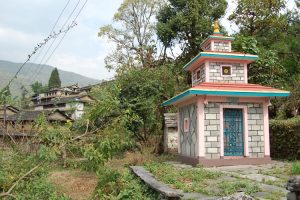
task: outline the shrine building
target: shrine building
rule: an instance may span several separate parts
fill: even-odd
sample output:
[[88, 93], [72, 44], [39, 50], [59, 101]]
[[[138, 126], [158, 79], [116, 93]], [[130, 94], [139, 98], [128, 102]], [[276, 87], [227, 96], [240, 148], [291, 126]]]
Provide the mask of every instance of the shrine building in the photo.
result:
[[269, 118], [268, 109], [271, 97], [285, 97], [289, 96], [290, 92], [269, 87], [253, 84], [248, 84], [248, 66], [259, 58], [257, 55], [235, 52], [232, 49], [232, 45], [233, 37], [224, 36], [219, 30], [218, 22], [216, 21], [214, 27], [214, 33], [207, 38], [201, 45], [202, 51], [182, 68], [191, 73], [192, 87], [180, 94], [164, 102], [163, 106], [175, 105], [178, 109], [178, 151], [180, 159], [183, 163], [206, 166], [240, 165], [251, 164], [265, 164], [270, 162]]

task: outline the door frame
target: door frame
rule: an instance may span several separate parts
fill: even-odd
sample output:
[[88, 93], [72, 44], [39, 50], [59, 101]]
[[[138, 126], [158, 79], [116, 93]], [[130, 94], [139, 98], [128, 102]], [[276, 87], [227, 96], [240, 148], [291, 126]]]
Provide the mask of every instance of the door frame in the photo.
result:
[[224, 119], [223, 112], [225, 108], [240, 109], [242, 109], [243, 115], [244, 136], [244, 157], [249, 157], [248, 140], [248, 109], [247, 105], [234, 105], [224, 104], [220, 104], [220, 154], [221, 158], [224, 158], [224, 123]]

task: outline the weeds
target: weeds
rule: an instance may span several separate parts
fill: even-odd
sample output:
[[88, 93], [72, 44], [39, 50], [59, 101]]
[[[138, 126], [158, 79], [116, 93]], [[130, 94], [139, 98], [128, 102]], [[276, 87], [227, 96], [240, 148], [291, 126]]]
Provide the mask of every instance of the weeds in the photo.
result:
[[196, 192], [208, 195], [212, 195], [215, 194], [211, 191], [206, 182], [208, 180], [218, 179], [221, 175], [221, 173], [208, 171], [203, 168], [199, 168], [187, 169], [176, 168], [169, 164], [159, 163], [154, 162], [146, 165], [145, 164], [145, 168], [155, 175], [159, 180], [171, 186], [171, 187], [183, 190], [185, 192]]
[[143, 199], [147, 200], [158, 199], [158, 194], [152, 191], [137, 178], [127, 169], [127, 170], [120, 171], [108, 168], [104, 168], [96, 173], [99, 177], [99, 181], [95, 191], [95, 198], [100, 199], [117, 199], [119, 200], [132, 199], [134, 200]]
[[300, 161], [295, 161], [294, 163], [293, 161], [290, 172], [292, 175], [299, 175], [300, 173]]
[[[56, 192], [54, 186], [47, 180], [48, 170], [46, 167], [41, 167], [36, 171], [25, 179], [20, 181], [17, 185], [12, 194], [18, 199], [23, 200], [23, 199], [30, 200], [40, 199], [63, 200], [69, 199], [69, 198]], [[7, 150], [0, 153], [0, 189], [0, 193], [6, 191], [26, 172], [38, 163], [33, 157], [19, 154], [16, 153], [12, 150]]]
[[220, 195], [230, 195], [236, 192], [241, 191], [245, 192], [246, 194], [250, 194], [255, 193], [260, 191], [260, 189], [257, 183], [254, 183], [248, 180], [238, 180], [236, 181], [231, 182], [227, 181], [222, 181], [222, 182], [218, 184], [218, 186], [220, 190]]
[[281, 191], [274, 191], [270, 193], [264, 198], [271, 200], [276, 200], [281, 199], [278, 197], [283, 197], [286, 195]]

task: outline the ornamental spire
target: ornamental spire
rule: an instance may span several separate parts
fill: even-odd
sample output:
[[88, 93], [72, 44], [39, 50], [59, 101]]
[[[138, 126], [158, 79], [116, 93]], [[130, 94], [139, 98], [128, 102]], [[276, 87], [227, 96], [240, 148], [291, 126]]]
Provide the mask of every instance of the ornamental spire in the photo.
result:
[[220, 28], [218, 20], [215, 20], [214, 23], [214, 33], [220, 33]]

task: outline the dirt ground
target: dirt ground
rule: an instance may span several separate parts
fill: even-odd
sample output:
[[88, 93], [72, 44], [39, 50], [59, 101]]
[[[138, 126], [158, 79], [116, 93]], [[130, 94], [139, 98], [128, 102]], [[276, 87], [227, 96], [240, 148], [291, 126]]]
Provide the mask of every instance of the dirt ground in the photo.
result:
[[85, 200], [91, 198], [98, 181], [96, 176], [93, 174], [76, 170], [62, 170], [60, 171], [55, 171], [50, 173], [49, 178], [50, 182], [51, 182], [56, 186], [58, 191], [66, 195], [72, 199], [75, 200]]

